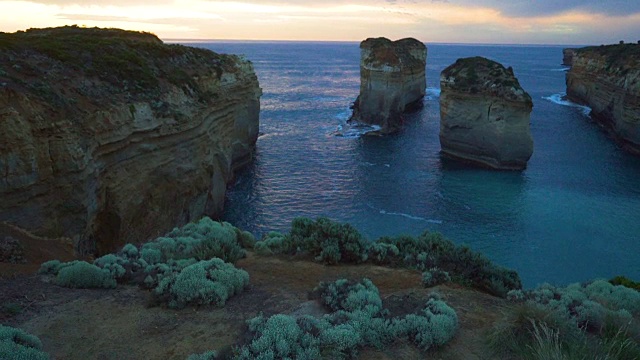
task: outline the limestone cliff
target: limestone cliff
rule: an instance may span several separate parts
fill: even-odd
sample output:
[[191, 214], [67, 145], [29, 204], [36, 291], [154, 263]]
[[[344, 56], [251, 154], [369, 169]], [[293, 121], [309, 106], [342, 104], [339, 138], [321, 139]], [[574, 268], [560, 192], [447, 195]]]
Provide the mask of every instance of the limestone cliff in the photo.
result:
[[533, 142], [530, 131], [530, 113], [533, 106], [531, 97], [521, 87], [511, 68], [506, 69], [499, 63], [480, 57], [472, 57], [458, 60], [442, 72], [440, 80], [441, 90], [440, 102], [441, 112], [440, 141], [443, 153], [448, 156], [495, 169], [514, 170], [524, 169], [533, 151]]
[[563, 49], [563, 62], [562, 64], [566, 66], [572, 66], [573, 62], [573, 58], [575, 54], [576, 50], [577, 49], [571, 48], [567, 48]]
[[640, 155], [640, 44], [619, 44], [578, 49], [575, 54], [572, 69], [566, 74], [567, 95], [570, 100], [589, 106], [592, 110], [591, 115], [597, 122], [611, 132], [615, 138], [629, 152]]
[[258, 133], [259, 99], [261, 92], [251, 63], [236, 56], [217, 54], [209, 50], [164, 44], [152, 34], [110, 29], [64, 27], [0, 34], [0, 219], [45, 236], [67, 236], [73, 238], [80, 253], [104, 253], [123, 243], [143, 240], [206, 214], [215, 215], [221, 213], [227, 183], [232, 179], [234, 170], [250, 159]]
[[421, 106], [426, 89], [426, 80], [425, 73], [427, 50], [424, 44], [413, 38], [407, 38], [395, 41], [384, 38], [370, 38], [360, 43], [361, 55], [360, 70], [361, 78], [360, 94], [354, 103], [352, 116], [350, 121], [380, 126], [382, 133], [390, 133], [398, 130], [402, 127], [404, 111]]

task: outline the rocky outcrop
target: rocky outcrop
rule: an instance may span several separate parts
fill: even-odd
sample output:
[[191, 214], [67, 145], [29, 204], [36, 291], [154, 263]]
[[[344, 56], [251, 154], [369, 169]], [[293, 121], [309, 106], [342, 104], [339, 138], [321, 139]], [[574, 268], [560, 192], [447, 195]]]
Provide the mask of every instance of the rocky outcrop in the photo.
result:
[[65, 27], [49, 29], [37, 29], [10, 34], [0, 32], [0, 214], [0, 219], [43, 236], [67, 236], [73, 238], [79, 253], [104, 253], [123, 243], [142, 241], [202, 216], [219, 214], [222, 210], [226, 187], [236, 170], [250, 159], [258, 133], [259, 99], [261, 92], [251, 63], [234, 55], [219, 55], [209, 50], [164, 44], [152, 34], [114, 30]]
[[563, 49], [563, 62], [562, 64], [566, 66], [572, 66], [573, 64], [573, 58], [575, 54], [576, 50], [577, 49], [571, 48], [567, 48]]
[[454, 64], [442, 71], [440, 80], [441, 90], [440, 102], [441, 112], [440, 141], [443, 154], [461, 160], [495, 169], [514, 170], [524, 169], [533, 151], [533, 142], [530, 130], [530, 113], [533, 106], [531, 97], [521, 87], [511, 68], [506, 69], [499, 63], [480, 57], [458, 59]]
[[361, 79], [360, 93], [353, 106], [353, 114], [349, 122], [362, 123], [379, 126], [382, 133], [390, 133], [398, 130], [403, 126], [403, 112], [421, 107], [426, 88], [426, 78], [425, 73], [427, 50], [424, 44], [413, 38], [407, 38], [395, 41], [384, 38], [370, 38], [360, 43], [361, 55], [360, 67]]
[[601, 125], [611, 133], [624, 149], [636, 155], [640, 155], [640, 44], [619, 44], [578, 49], [575, 54], [572, 68], [566, 75], [567, 97], [575, 102], [587, 105], [592, 109], [591, 116]]

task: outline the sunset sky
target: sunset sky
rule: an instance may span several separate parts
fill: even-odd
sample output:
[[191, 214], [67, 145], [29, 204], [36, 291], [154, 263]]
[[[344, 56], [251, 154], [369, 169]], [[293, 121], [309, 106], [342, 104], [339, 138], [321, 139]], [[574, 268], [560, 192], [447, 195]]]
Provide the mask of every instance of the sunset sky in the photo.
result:
[[133, 0], [48, 0], [10, 1], [0, 0], [0, 31], [9, 32], [35, 27], [46, 27], [68, 25], [112, 27], [153, 32], [163, 39], [326, 40], [358, 41], [371, 36], [385, 36], [391, 38], [414, 37], [425, 42], [553, 44], [592, 44], [613, 43], [622, 40], [633, 42], [640, 40], [640, 0], [367, 0], [348, 1], [344, 0], [307, 1], [303, 0], [257, 0], [235, 1], [200, 0], [159, 0], [155, 1]]

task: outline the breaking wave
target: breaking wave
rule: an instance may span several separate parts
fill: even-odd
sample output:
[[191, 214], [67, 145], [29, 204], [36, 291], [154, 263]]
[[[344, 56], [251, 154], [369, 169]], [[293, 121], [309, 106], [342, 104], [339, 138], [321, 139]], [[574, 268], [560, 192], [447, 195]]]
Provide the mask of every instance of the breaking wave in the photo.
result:
[[558, 93], [560, 94], [555, 94], [547, 97], [543, 97], [543, 99], [547, 100], [559, 105], [573, 107], [580, 109], [582, 113], [586, 116], [590, 115], [592, 109], [590, 107], [574, 103], [566, 99], [566, 93]]

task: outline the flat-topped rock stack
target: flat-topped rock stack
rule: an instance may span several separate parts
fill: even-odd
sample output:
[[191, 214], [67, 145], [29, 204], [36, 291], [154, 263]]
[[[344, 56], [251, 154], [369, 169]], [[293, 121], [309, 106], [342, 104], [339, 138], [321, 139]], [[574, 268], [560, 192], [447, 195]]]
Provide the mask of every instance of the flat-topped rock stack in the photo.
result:
[[442, 71], [440, 81], [441, 89], [440, 104], [441, 110], [440, 141], [443, 154], [457, 159], [498, 170], [520, 170], [526, 168], [527, 163], [533, 152], [533, 141], [530, 130], [530, 115], [533, 105], [531, 97], [520, 85], [511, 68], [506, 68], [497, 62], [481, 57], [460, 59]]
[[360, 69], [361, 77], [360, 93], [353, 106], [353, 115], [349, 121], [379, 126], [381, 133], [392, 133], [402, 128], [404, 112], [421, 106], [426, 89], [426, 79], [425, 72], [427, 52], [426, 46], [421, 42], [412, 38], [407, 38], [395, 41], [384, 38], [370, 38], [360, 43], [361, 55]]

